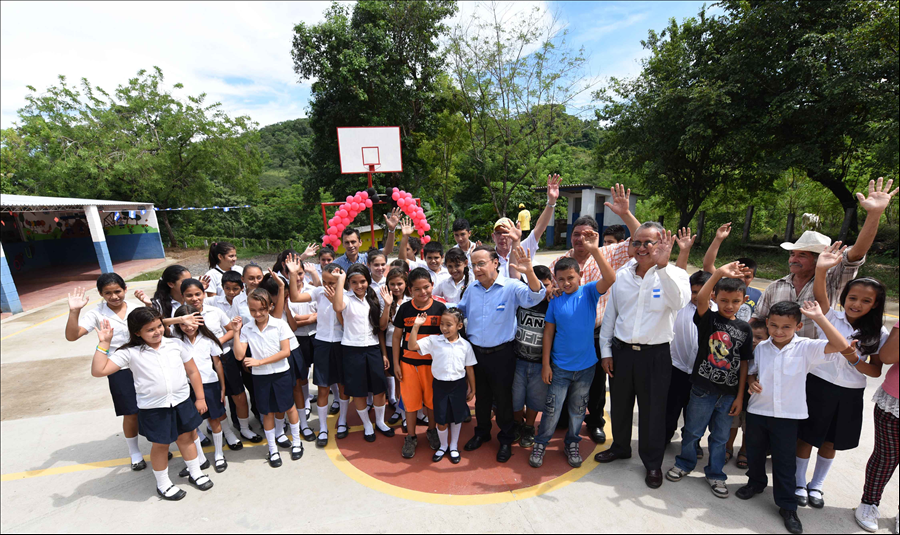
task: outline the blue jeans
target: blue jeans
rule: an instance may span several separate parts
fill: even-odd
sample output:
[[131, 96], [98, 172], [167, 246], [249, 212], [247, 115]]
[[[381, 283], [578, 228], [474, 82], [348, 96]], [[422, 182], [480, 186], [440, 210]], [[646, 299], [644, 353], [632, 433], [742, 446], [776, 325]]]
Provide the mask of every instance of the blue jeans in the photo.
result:
[[563, 403], [568, 398], [568, 408], [569, 422], [568, 429], [565, 439], [565, 444], [578, 443], [582, 439], [579, 435], [589, 400], [589, 393], [595, 372], [596, 364], [584, 370], [572, 372], [557, 367], [551, 361], [552, 380], [547, 393], [546, 404], [541, 420], [539, 430], [535, 438], [537, 444], [547, 445], [556, 429]]
[[539, 412], [543, 411], [547, 396], [548, 385], [543, 382], [542, 375], [542, 363], [517, 359], [512, 391], [513, 403], [513, 411], [521, 411], [525, 407]]
[[687, 472], [692, 471], [698, 463], [696, 449], [708, 426], [710, 431], [708, 440], [709, 454], [709, 461], [705, 471], [707, 479], [723, 481], [728, 479], [723, 470], [726, 460], [726, 444], [729, 438], [733, 417], [728, 414], [736, 397], [717, 394], [694, 385], [685, 413], [681, 453], [676, 458], [675, 466]]

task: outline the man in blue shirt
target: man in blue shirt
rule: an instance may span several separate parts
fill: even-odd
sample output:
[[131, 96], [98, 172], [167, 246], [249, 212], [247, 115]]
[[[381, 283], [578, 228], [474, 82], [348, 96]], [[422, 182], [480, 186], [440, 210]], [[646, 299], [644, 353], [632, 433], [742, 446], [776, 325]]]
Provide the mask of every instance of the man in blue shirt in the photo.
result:
[[465, 446], [465, 451], [473, 451], [491, 439], [491, 411], [494, 404], [497, 423], [499, 428], [498, 439], [500, 446], [497, 456], [498, 462], [507, 462], [512, 454], [511, 445], [514, 439], [515, 424], [513, 414], [512, 387], [515, 374], [516, 360], [513, 344], [517, 327], [516, 311], [520, 307], [529, 308], [543, 301], [546, 291], [534, 272], [530, 254], [520, 246], [514, 251], [517, 263], [524, 270], [528, 283], [499, 276], [499, 256], [494, 248], [480, 245], [471, 254], [472, 269], [476, 280], [466, 291], [458, 307], [468, 319], [467, 338], [473, 347], [478, 363], [475, 367], [476, 395], [475, 407], [477, 423], [474, 436]]
[[556, 282], [563, 293], [551, 301], [545, 317], [542, 358], [542, 378], [549, 387], [545, 408], [529, 464], [536, 468], [542, 466], [545, 449], [556, 428], [564, 404], [567, 399], [569, 420], [568, 429], [565, 439], [565, 454], [570, 465], [576, 468], [582, 464], [579, 447], [579, 434], [589, 399], [589, 393], [595, 372], [597, 358], [592, 337], [585, 334], [593, 332], [596, 319], [598, 300], [615, 281], [616, 274], [599, 249], [599, 235], [596, 231], [589, 229], [582, 234], [584, 246], [595, 260], [602, 276], [600, 280], [581, 286], [580, 264], [573, 258], [562, 258], [554, 266]]
[[358, 263], [367, 264], [367, 253], [359, 253], [359, 249], [361, 245], [361, 241], [359, 233], [355, 228], [347, 227], [343, 230], [341, 238], [343, 246], [345, 250], [345, 254], [335, 259], [333, 263], [337, 264], [346, 272], [351, 265]]

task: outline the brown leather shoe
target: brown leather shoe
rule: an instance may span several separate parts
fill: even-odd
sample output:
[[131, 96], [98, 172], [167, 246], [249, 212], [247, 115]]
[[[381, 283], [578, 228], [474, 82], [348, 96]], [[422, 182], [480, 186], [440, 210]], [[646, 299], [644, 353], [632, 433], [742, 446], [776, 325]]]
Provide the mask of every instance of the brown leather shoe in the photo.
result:
[[645, 482], [649, 488], [653, 489], [657, 489], [661, 487], [663, 480], [663, 476], [661, 470], [648, 470], [646, 475]]
[[621, 455], [610, 450], [605, 450], [595, 455], [594, 458], [595, 461], [601, 463], [609, 463], [619, 459], [628, 459], [632, 456], [627, 456]]

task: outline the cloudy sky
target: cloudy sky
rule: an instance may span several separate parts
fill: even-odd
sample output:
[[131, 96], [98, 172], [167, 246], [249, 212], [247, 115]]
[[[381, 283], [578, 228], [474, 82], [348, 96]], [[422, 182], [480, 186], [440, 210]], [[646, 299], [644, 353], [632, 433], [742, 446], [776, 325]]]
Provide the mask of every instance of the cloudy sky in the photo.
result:
[[[208, 93], [210, 101], [220, 101], [229, 115], [248, 115], [262, 126], [307, 115], [310, 83], [295, 76], [290, 55], [293, 26], [299, 22], [314, 23], [321, 21], [329, 2], [1, 2], [0, 13], [0, 127], [7, 128], [16, 121], [16, 110], [24, 106], [29, 84], [40, 91], [56, 83], [60, 73], [75, 85], [82, 77], [110, 92], [142, 68], [161, 67], [169, 84], [180, 82], [186, 87], [180, 94]], [[512, 11], [528, 9], [535, 3], [556, 14], [568, 30], [571, 44], [584, 47], [590, 59], [588, 74], [602, 78], [631, 76], [639, 72], [639, 59], [645, 54], [639, 43], [650, 28], [661, 30], [672, 16], [679, 20], [697, 14], [703, 1], [674, 2], [520, 2], [506, 6]], [[479, 5], [464, 2], [458, 20], [468, 20]]]

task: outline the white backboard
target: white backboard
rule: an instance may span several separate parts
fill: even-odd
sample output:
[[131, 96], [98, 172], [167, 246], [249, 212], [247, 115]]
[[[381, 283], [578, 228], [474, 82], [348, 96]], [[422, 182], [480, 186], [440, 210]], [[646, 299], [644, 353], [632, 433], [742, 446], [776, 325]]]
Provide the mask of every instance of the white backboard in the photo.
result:
[[373, 164], [375, 172], [384, 173], [403, 172], [400, 139], [400, 127], [337, 127], [341, 172], [343, 174], [369, 173], [369, 164]]

